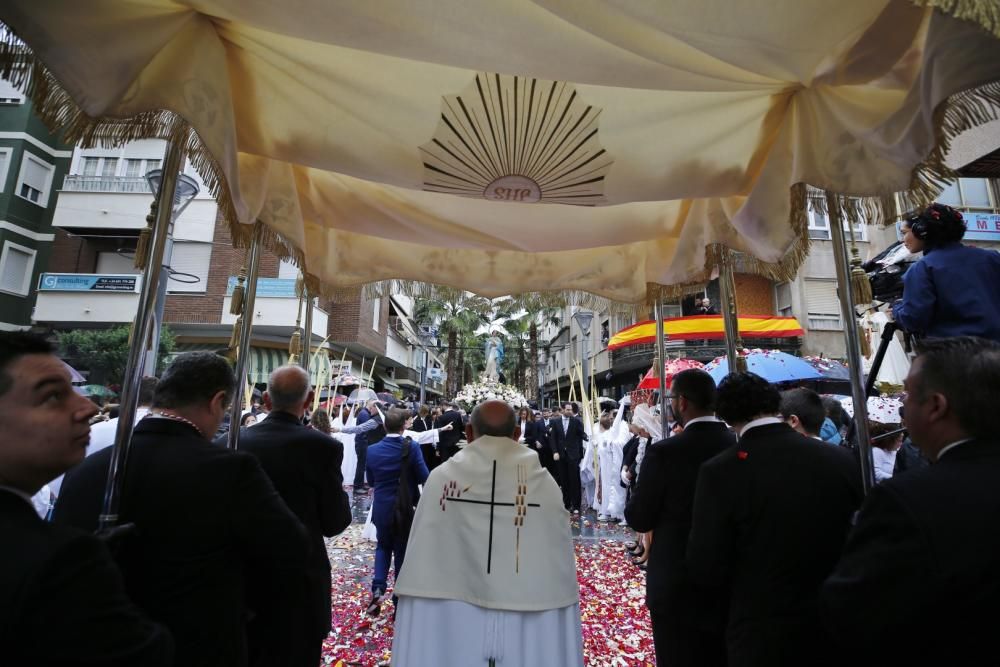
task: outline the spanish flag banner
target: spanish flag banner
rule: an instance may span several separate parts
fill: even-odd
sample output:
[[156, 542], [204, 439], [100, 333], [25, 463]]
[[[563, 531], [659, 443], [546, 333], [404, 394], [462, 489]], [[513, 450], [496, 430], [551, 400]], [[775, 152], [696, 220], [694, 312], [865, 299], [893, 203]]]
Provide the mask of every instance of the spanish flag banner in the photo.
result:
[[[664, 332], [669, 339], [679, 340], [696, 339], [724, 339], [725, 334], [722, 316], [704, 315], [693, 316], [664, 319]], [[781, 338], [803, 336], [804, 332], [797, 320], [793, 317], [747, 315], [738, 317], [739, 334], [744, 338]], [[651, 320], [635, 324], [616, 333], [609, 341], [608, 349], [612, 350], [633, 345], [655, 342], [655, 322]]]

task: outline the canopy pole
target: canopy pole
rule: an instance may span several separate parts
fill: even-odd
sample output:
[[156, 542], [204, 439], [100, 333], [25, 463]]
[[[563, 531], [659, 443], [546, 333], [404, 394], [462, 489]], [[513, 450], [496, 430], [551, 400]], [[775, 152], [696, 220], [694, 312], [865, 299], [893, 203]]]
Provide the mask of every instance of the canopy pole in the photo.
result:
[[246, 374], [248, 362], [250, 355], [250, 344], [255, 304], [255, 300], [259, 269], [260, 249], [260, 232], [262, 223], [258, 222], [247, 255], [248, 274], [243, 307], [242, 324], [239, 335], [238, 352], [235, 371], [236, 381], [230, 413], [230, 423], [227, 444], [229, 449], [237, 450], [240, 431], [240, 420], [242, 407], [241, 400], [244, 384], [247, 380]]
[[659, 395], [661, 426], [661, 438], [667, 438], [668, 422], [665, 371], [665, 360], [664, 327], [662, 307], [662, 295], [658, 293], [654, 306], [654, 317], [656, 324], [656, 365], [659, 387]]
[[300, 362], [307, 374], [311, 374], [312, 347], [313, 298], [309, 291], [308, 287], [304, 287], [303, 291], [305, 302], [304, 329], [303, 330], [303, 352]]
[[122, 489], [138, 404], [139, 390], [145, 367], [144, 361], [147, 344], [150, 338], [154, 317], [155, 304], [161, 280], [165, 280], [162, 269], [163, 259], [173, 211], [173, 203], [183, 155], [183, 142], [187, 132], [182, 132], [184, 120], [176, 116], [164, 158], [163, 175], [157, 198], [156, 216], [145, 264], [137, 311], [132, 328], [115, 441], [112, 451], [101, 515], [98, 524], [98, 532], [108, 532], [118, 523]]
[[847, 252], [841, 211], [838, 196], [827, 191], [826, 198], [838, 282], [842, 316], [844, 323], [848, 365], [851, 377], [851, 387], [861, 464], [863, 488], [866, 495], [874, 485], [874, 467], [871, 444], [869, 434], [864, 375], [862, 366], [860, 340], [856, 319], [856, 313], [850, 278], [851, 269]]
[[731, 251], [724, 249], [719, 262], [719, 281], [723, 322], [725, 334], [726, 354], [730, 372], [747, 372], [746, 361], [738, 352], [743, 346], [739, 331], [737, 306], [735, 292], [735, 284]]

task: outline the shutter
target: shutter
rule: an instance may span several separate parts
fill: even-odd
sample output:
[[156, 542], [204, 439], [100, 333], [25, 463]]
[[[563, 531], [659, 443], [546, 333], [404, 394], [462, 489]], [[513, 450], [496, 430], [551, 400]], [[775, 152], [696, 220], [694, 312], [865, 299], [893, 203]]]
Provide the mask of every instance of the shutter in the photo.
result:
[[8, 244], [5, 249], [3, 266], [0, 275], [0, 289], [19, 294], [25, 294], [26, 275], [30, 269], [32, 254], [18, 249]]
[[988, 182], [984, 179], [960, 178], [963, 203], [965, 207], [984, 208], [991, 208]]
[[[211, 257], [212, 245], [208, 243], [175, 242], [173, 246], [170, 265], [174, 272], [178, 272], [189, 275], [178, 276], [179, 281], [171, 277], [168, 283], [168, 291], [177, 292], [205, 292], [207, 288], [207, 283]], [[197, 282], [193, 282], [195, 277], [199, 278]]]
[[23, 182], [31, 187], [44, 193], [46, 189], [48, 177], [52, 170], [40, 162], [26, 155], [25, 158]]
[[131, 178], [141, 177], [141, 169], [142, 159], [126, 159], [126, 165], [125, 176]]
[[805, 281], [808, 314], [839, 316], [840, 310], [840, 305], [837, 292], [837, 283], [830, 281]]
[[278, 279], [297, 279], [299, 273], [299, 269], [293, 263], [283, 260], [279, 262], [278, 275]]
[[102, 178], [113, 178], [116, 174], [118, 159], [116, 158], [105, 158], [102, 167]]
[[96, 176], [99, 158], [93, 157], [83, 157], [83, 176]]
[[132, 274], [137, 275], [142, 272], [135, 268], [133, 259], [122, 255], [116, 252], [100, 252], [98, 255], [96, 272], [100, 274]]

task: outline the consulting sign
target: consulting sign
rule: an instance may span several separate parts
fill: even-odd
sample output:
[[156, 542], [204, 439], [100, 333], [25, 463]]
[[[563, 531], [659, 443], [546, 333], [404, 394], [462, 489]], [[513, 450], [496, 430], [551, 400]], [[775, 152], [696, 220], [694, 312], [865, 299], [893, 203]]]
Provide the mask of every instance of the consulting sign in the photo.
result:
[[84, 274], [62, 273], [41, 273], [39, 280], [39, 291], [78, 291], [101, 292], [122, 292], [133, 293], [138, 292], [141, 281], [141, 277], [137, 275], [123, 274]]

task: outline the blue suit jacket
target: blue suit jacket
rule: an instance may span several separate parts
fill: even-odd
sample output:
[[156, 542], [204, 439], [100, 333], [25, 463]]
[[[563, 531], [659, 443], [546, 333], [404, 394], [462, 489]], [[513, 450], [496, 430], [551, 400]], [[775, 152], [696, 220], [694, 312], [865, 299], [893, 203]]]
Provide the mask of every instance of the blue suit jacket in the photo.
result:
[[948, 337], [970, 335], [1000, 341], [1000, 253], [955, 243], [927, 251], [924, 258], [910, 267], [904, 276], [904, 298], [893, 305], [892, 311], [895, 320], [908, 332], [935, 337]]
[[[390, 435], [368, 448], [366, 474], [369, 485], [374, 488], [374, 496], [372, 508], [372, 520], [378, 531], [389, 530], [399, 483], [402, 448], [402, 435]], [[418, 443], [411, 441], [409, 456], [411, 487], [411, 497], [415, 503], [419, 496], [417, 485], [425, 483], [429, 473]]]

